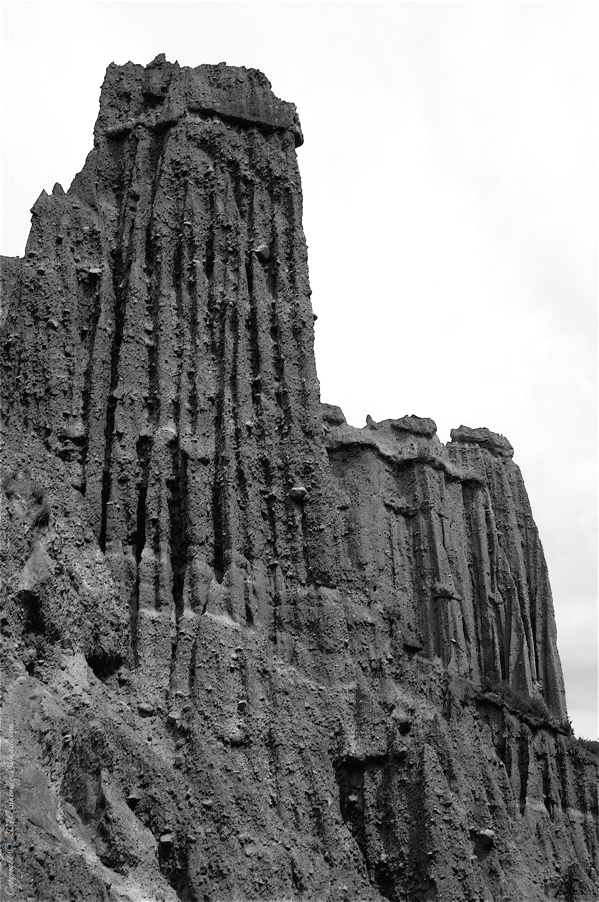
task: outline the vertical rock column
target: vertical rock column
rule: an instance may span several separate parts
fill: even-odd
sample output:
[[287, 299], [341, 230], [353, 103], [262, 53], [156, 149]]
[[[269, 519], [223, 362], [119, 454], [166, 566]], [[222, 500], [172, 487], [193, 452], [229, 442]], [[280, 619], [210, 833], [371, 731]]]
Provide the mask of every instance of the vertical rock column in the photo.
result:
[[362, 431], [347, 425], [338, 413], [328, 420], [327, 447], [345, 518], [345, 567], [342, 584], [383, 618], [396, 661], [417, 651], [442, 662], [445, 668], [476, 683], [498, 687], [502, 683], [526, 697], [542, 699], [559, 721], [566, 718], [565, 693], [557, 648], [554, 615], [546, 565], [520, 472], [512, 460], [513, 449], [506, 439], [485, 429], [453, 429], [451, 443], [445, 447], [436, 439], [434, 422], [413, 417], [368, 424]]
[[[563, 721], [567, 716], [564, 684], [557, 646], [557, 636], [552, 597], [544, 554], [520, 470], [512, 461], [513, 449], [506, 439], [487, 430], [461, 427], [452, 431], [448, 449], [453, 461], [477, 473], [485, 482], [485, 497], [464, 494], [466, 519], [472, 529], [477, 518], [480, 525], [474, 530], [486, 547], [492, 573], [490, 583], [479, 586], [479, 597], [487, 600], [488, 616], [494, 620], [496, 637], [492, 642], [500, 663], [498, 671], [487, 668], [487, 675], [507, 681], [516, 689], [531, 695], [540, 695], [554, 715]], [[475, 580], [479, 580], [484, 572], [477, 567]], [[472, 534], [472, 546], [476, 537]]]
[[[319, 528], [329, 515], [327, 461], [323, 450], [305, 241], [301, 224], [301, 189], [295, 150], [302, 137], [294, 107], [274, 97], [267, 80], [260, 72], [217, 65], [184, 69], [159, 57], [147, 69], [131, 64], [109, 67], [103, 88], [93, 151], [68, 192], [41, 197], [35, 208], [21, 302], [26, 312], [14, 326], [39, 336], [26, 352], [13, 351], [8, 372], [21, 399], [18, 414], [73, 460], [73, 476], [85, 493], [99, 541], [130, 607], [134, 652], [156, 676], [156, 688], [166, 690], [177, 625], [208, 609], [241, 623], [270, 615], [276, 569], [288, 585], [335, 578], [329, 551], [321, 545]], [[46, 380], [47, 393], [19, 384], [22, 366]], [[50, 424], [66, 422], [57, 435]]]

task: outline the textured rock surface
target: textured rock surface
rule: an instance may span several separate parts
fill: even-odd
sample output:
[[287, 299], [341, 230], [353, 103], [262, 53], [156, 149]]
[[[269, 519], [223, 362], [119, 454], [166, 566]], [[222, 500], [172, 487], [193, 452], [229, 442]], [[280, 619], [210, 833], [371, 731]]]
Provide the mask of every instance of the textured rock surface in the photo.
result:
[[16, 845], [24, 899], [179, 899], [480, 900], [593, 899], [598, 893], [598, 760], [570, 735], [546, 565], [510, 442], [486, 429], [458, 428], [447, 447], [438, 442], [434, 421], [413, 416], [352, 428], [337, 406], [320, 405], [296, 149], [303, 139], [294, 106], [275, 98], [260, 72], [217, 65], [187, 69], [158, 58], [149, 66], [108, 67], [92, 151], [66, 195], [59, 185], [36, 201], [25, 258], [2, 261], [6, 312], [2, 336], [4, 447], [2, 576], [6, 601], [2, 623], [4, 724], [12, 723], [23, 774], [16, 795]]

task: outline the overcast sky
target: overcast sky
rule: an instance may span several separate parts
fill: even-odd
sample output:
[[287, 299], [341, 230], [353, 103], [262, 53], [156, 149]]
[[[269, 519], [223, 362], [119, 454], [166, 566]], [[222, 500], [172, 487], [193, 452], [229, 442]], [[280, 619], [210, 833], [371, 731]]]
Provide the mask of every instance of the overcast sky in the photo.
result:
[[584, 2], [218, 2], [2, 2], [2, 254], [22, 255], [30, 223], [29, 210], [43, 188], [49, 191], [57, 180], [67, 188], [91, 148], [101, 82], [109, 62], [147, 64], [160, 52], [184, 65], [221, 62], [259, 68], [270, 78], [276, 95], [296, 103], [306, 138], [298, 153], [304, 192], [304, 219], [317, 324], [316, 354], [323, 401], [339, 404], [352, 424], [413, 413], [434, 418], [445, 442], [452, 427], [484, 425], [509, 437], [523, 473], [548, 560], [570, 713], [576, 732], [597, 739], [597, 4]]

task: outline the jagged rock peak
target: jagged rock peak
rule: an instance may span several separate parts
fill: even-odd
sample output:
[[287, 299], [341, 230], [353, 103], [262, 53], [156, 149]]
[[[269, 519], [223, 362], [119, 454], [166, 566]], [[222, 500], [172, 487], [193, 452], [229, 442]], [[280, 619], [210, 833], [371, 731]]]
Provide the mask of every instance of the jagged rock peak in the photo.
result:
[[345, 415], [339, 406], [325, 403], [321, 403], [321, 411], [324, 424], [328, 427], [333, 427], [345, 425], [346, 421]]
[[267, 78], [259, 70], [228, 66], [224, 63], [204, 64], [194, 68], [184, 67], [167, 61], [164, 54], [160, 54], [146, 67], [129, 62], [121, 66], [113, 63], [108, 67], [101, 94], [100, 111], [95, 132], [97, 141], [103, 137], [117, 138], [139, 127], [161, 132], [185, 118], [196, 120], [212, 116], [269, 130], [290, 130], [294, 135], [296, 147], [304, 142], [295, 106], [276, 97]]

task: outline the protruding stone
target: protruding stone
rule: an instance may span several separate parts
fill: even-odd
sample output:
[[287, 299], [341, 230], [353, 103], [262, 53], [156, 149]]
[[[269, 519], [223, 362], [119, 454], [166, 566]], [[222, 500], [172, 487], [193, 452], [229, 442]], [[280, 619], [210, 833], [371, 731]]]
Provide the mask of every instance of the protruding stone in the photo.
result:
[[510, 442], [502, 435], [493, 432], [485, 427], [472, 428], [461, 425], [458, 429], [452, 429], [450, 435], [452, 442], [463, 444], [475, 444], [480, 446], [491, 452], [496, 456], [511, 459], [514, 454], [514, 450]]
[[261, 260], [265, 261], [269, 260], [271, 256], [271, 252], [268, 246], [263, 243], [254, 248], [254, 252]]
[[346, 424], [346, 419], [340, 407], [335, 405], [325, 403], [321, 403], [320, 408], [323, 421], [328, 427], [338, 427]]
[[123, 666], [118, 672], [118, 678], [119, 684], [124, 685], [129, 685], [132, 680], [132, 676], [131, 672], [127, 667]]
[[433, 585], [431, 590], [433, 597], [441, 599], [446, 599], [450, 600], [457, 597], [455, 590], [451, 584], [441, 580], [437, 580]]
[[495, 831], [489, 828], [481, 829], [472, 829], [471, 827], [470, 834], [485, 848], [490, 848], [494, 846], [495, 842]]
[[391, 426], [395, 431], [410, 433], [427, 437], [435, 436], [437, 429], [436, 423], [430, 418], [424, 418], [414, 415], [407, 415], [401, 418], [391, 420]]
[[306, 502], [309, 498], [309, 494], [307, 489], [303, 486], [299, 485], [291, 488], [288, 492], [288, 497], [295, 501], [300, 502]]

